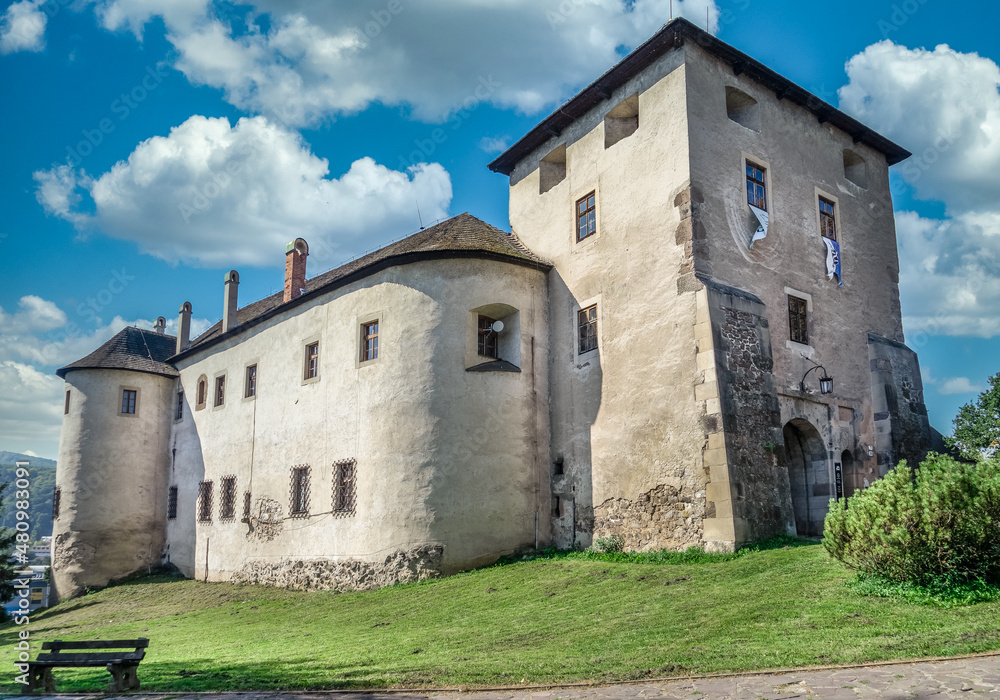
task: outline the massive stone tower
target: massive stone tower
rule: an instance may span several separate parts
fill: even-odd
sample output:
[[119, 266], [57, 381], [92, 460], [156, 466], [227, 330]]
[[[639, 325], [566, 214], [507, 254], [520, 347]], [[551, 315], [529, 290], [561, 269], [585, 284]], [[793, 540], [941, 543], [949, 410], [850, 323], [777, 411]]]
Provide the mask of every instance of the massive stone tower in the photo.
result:
[[56, 503], [53, 533], [53, 583], [61, 600], [160, 562], [165, 533], [166, 486], [171, 463], [170, 434], [172, 401], [178, 372], [164, 362], [176, 350], [174, 337], [130, 327], [122, 330], [94, 353], [57, 371], [66, 382], [65, 404], [56, 478]]

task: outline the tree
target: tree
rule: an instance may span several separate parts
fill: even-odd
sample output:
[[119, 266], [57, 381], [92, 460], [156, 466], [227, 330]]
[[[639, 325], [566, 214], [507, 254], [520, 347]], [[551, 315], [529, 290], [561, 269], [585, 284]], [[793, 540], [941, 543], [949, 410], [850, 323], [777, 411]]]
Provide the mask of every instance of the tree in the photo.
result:
[[964, 458], [974, 460], [980, 459], [996, 454], [1000, 448], [1000, 372], [988, 379], [990, 387], [975, 400], [963, 406], [954, 420], [954, 436], [945, 439], [948, 446], [959, 451]]

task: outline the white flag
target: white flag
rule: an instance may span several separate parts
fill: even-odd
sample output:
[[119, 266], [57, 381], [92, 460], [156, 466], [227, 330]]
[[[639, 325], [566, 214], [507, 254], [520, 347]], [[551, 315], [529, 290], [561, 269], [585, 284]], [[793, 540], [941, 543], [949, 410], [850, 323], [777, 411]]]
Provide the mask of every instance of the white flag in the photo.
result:
[[826, 246], [827, 252], [826, 262], [828, 275], [828, 279], [832, 280], [835, 274], [837, 276], [839, 288], [843, 286], [842, 276], [841, 257], [839, 243], [823, 236], [823, 240]]
[[757, 218], [759, 225], [752, 238], [748, 246], [749, 249], [752, 249], [754, 243], [758, 240], [765, 238], [767, 234], [768, 222], [768, 213], [765, 211], [753, 205], [747, 204]]

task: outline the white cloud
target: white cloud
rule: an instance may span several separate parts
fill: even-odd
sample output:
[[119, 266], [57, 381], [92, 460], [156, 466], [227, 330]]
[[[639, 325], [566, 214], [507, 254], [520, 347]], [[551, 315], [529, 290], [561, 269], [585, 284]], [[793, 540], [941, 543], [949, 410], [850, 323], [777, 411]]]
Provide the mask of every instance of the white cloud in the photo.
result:
[[30, 449], [51, 458], [56, 457], [60, 429], [63, 382], [51, 373], [45, 373], [29, 365], [7, 360], [0, 360], [0, 385], [5, 388], [0, 394], [0, 435], [3, 435], [4, 449], [12, 451], [26, 453]]
[[841, 107], [913, 152], [914, 156], [900, 165], [897, 171], [920, 198], [944, 202], [948, 219], [926, 219], [913, 212], [896, 212], [900, 260], [900, 289], [907, 339], [919, 345], [922, 334], [991, 337], [1000, 335], [1000, 202], [996, 195], [1000, 185], [1000, 67], [988, 58], [957, 52], [942, 44], [932, 51], [902, 47], [883, 40], [855, 56], [846, 64], [850, 82], [839, 91]]
[[908, 48], [884, 41], [868, 47], [849, 61], [846, 68], [851, 82], [839, 90], [841, 107], [913, 152], [914, 156], [900, 166], [900, 172], [922, 198], [946, 202], [950, 212], [997, 208], [996, 193], [1000, 187], [1000, 69], [994, 61], [974, 53], [960, 53], [942, 44], [932, 51]]
[[[177, 54], [176, 66], [192, 83], [221, 89], [229, 102], [243, 110], [265, 114], [294, 126], [314, 124], [336, 115], [361, 111], [373, 103], [409, 106], [420, 120], [443, 120], [460, 108], [486, 103], [530, 113], [550, 107], [618, 61], [620, 46], [635, 47], [668, 21], [670, 0], [513, 0], [500, 3], [472, 3], [456, 0], [390, 0], [374, 3], [287, 2], [276, 0], [240, 3], [251, 8], [249, 16], [233, 20], [233, 14], [205, 0], [186, 0], [176, 5], [165, 0], [107, 0], [96, 7], [102, 24], [110, 29], [128, 28], [137, 34], [152, 17], [162, 16]], [[703, 26], [708, 14], [713, 31], [718, 29], [719, 13], [714, 0], [674, 0], [674, 11]], [[257, 21], [266, 14], [267, 24]]]
[[509, 137], [505, 136], [501, 137], [483, 137], [480, 141], [479, 146], [481, 150], [488, 154], [500, 153], [507, 150], [510, 144]]
[[948, 395], [952, 394], [975, 393], [983, 392], [984, 387], [972, 384], [969, 378], [965, 377], [956, 377], [942, 380], [937, 392]]
[[21, 0], [10, 5], [0, 19], [0, 53], [6, 54], [21, 51], [28, 51], [37, 52], [43, 50], [45, 45], [44, 36], [47, 21], [47, 17], [41, 6], [45, 0]]
[[[194, 261], [210, 266], [283, 264], [284, 245], [293, 238], [305, 237], [319, 261], [338, 262], [387, 238], [417, 229], [416, 204], [428, 221], [446, 217], [452, 194], [449, 174], [438, 164], [418, 164], [403, 172], [391, 170], [367, 158], [358, 159], [340, 178], [329, 178], [328, 162], [312, 154], [299, 135], [261, 117], [243, 118], [233, 127], [226, 118], [191, 117], [164, 137], [153, 137], [139, 144], [128, 158], [93, 180], [64, 166], [36, 173], [37, 197], [49, 213], [67, 219], [84, 232], [94, 227], [113, 237], [136, 242], [144, 252], [169, 261]], [[79, 210], [81, 188], [93, 199], [94, 211], [91, 215]]]

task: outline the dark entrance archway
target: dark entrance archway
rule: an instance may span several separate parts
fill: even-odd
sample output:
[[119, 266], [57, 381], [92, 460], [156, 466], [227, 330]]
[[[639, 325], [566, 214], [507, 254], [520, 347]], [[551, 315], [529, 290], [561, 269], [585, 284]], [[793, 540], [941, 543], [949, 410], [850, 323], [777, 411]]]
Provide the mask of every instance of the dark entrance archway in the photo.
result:
[[844, 497], [850, 497], [857, 491], [862, 490], [863, 486], [862, 476], [860, 472], [858, 463], [854, 459], [852, 453], [848, 450], [844, 450], [841, 456], [842, 469], [844, 492]]
[[795, 519], [796, 531], [799, 536], [821, 536], [825, 517], [828, 511], [829, 501], [833, 494], [826, 449], [818, 431], [811, 423], [802, 419], [794, 419], [785, 424], [783, 429], [792, 504]]

